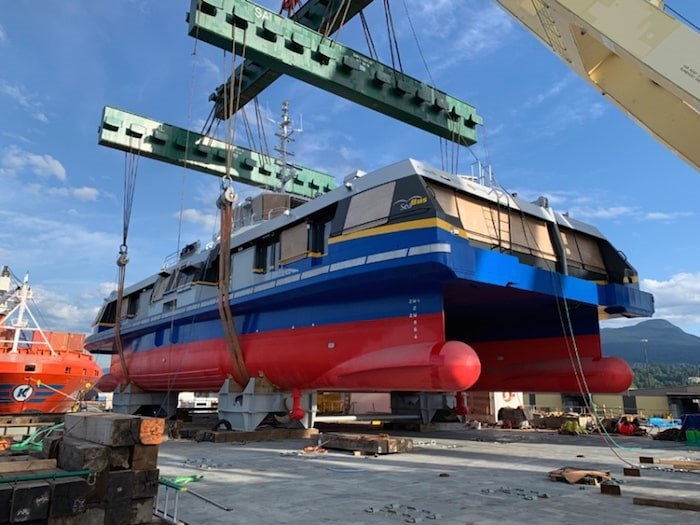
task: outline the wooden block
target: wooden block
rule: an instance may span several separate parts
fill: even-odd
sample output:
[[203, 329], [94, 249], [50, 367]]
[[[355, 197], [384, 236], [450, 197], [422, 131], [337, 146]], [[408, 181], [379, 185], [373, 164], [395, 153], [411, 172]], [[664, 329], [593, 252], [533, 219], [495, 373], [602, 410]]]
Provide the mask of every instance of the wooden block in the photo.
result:
[[26, 455], [21, 455], [19, 456], [8, 456], [0, 457], [0, 474], [30, 472], [51, 469], [55, 469], [57, 464], [56, 459], [39, 459]]
[[103, 505], [106, 500], [107, 490], [107, 483], [108, 471], [96, 472], [94, 484], [87, 486], [86, 499], [88, 506]]
[[26, 522], [34, 520], [45, 520], [48, 515], [50, 499], [50, 488], [48, 482], [39, 481], [34, 482], [22, 482], [16, 485], [13, 494], [10, 519], [10, 523]]
[[138, 438], [139, 443], [143, 445], [159, 445], [162, 443], [165, 430], [165, 419], [161, 418], [141, 417]]
[[157, 495], [158, 487], [159, 469], [152, 469], [150, 470], [134, 470], [133, 487], [132, 494], [133, 498], [150, 498]]
[[130, 525], [130, 512], [131, 500], [121, 501], [108, 501], [105, 508], [105, 516], [104, 521], [99, 525]]
[[601, 494], [614, 495], [621, 495], [620, 485], [608, 484], [600, 484]]
[[85, 478], [75, 477], [61, 478], [48, 481], [51, 491], [51, 501], [49, 511], [49, 517], [55, 517], [70, 516], [84, 512], [86, 508], [87, 484]]
[[691, 470], [700, 470], [700, 462], [694, 461], [681, 461], [683, 462], [673, 463], [672, 466], [674, 469]]
[[85, 412], [77, 412], [75, 413], [66, 413], [64, 419], [64, 435], [78, 440], [85, 440], [87, 433], [87, 419], [92, 415]]
[[10, 513], [11, 503], [13, 491], [13, 486], [4, 483], [0, 485], [0, 523], [9, 523], [10, 519]]
[[148, 470], [157, 468], [158, 452], [158, 445], [144, 445], [136, 444], [131, 450], [131, 460], [130, 467], [134, 470]]
[[623, 473], [625, 476], [636, 477], [640, 477], [641, 475], [640, 469], [636, 468], [623, 468]]
[[37, 455], [41, 458], [46, 459], [56, 459], [58, 455], [60, 444], [63, 438], [63, 432], [59, 431], [53, 431], [49, 436], [45, 437], [42, 441], [42, 451]]
[[86, 440], [95, 443], [111, 446], [133, 446], [137, 441], [139, 434], [139, 417], [122, 414], [108, 413], [101, 413], [97, 414], [90, 414], [86, 419]]
[[62, 440], [60, 445], [58, 461], [58, 466], [63, 469], [71, 471], [80, 470], [91, 470], [97, 472], [101, 472], [107, 469], [109, 464], [108, 448], [103, 445], [82, 441], [78, 441], [67, 437]]
[[134, 525], [147, 524], [153, 522], [153, 507], [155, 498], [151, 497], [149, 498], [132, 500], [129, 512], [129, 524]]
[[[358, 451], [370, 454], [384, 454], [397, 453], [409, 451], [413, 448], [413, 443], [412, 439], [391, 437], [385, 434], [373, 435], [339, 434], [340, 433], [324, 433], [322, 437], [322, 446], [330, 449], [338, 449], [352, 451]], [[316, 445], [318, 440], [316, 437]]]
[[133, 492], [133, 482], [134, 478], [133, 471], [129, 470], [122, 470], [120, 471], [111, 471], [107, 472], [107, 481], [106, 500], [111, 503], [111, 502], [131, 500]]
[[640, 464], [652, 464], [654, 463], [654, 459], [655, 458], [651, 457], [640, 456], [639, 459]]
[[700, 503], [680, 500], [665, 500], [654, 498], [650, 498], [634, 497], [632, 502], [636, 505], [642, 505], [684, 510], [700, 511]]
[[101, 525], [105, 522], [105, 509], [98, 506], [95, 506], [86, 508], [85, 512], [71, 516], [49, 518], [45, 523], [48, 525]]
[[107, 447], [108, 454], [109, 468], [112, 469], [130, 469], [130, 460], [133, 447], [124, 446], [122, 447]]

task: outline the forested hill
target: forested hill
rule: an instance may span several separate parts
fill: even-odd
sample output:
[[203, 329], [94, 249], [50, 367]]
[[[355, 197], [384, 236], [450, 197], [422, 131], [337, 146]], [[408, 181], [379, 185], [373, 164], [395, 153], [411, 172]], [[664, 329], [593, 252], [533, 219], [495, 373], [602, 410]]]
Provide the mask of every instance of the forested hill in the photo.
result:
[[630, 363], [646, 363], [647, 356], [649, 364], [679, 364], [683, 363], [700, 365], [700, 337], [689, 334], [671, 323], [661, 319], [646, 320], [634, 326], [619, 328], [601, 328], [601, 335], [603, 355], [608, 356], [618, 356]]

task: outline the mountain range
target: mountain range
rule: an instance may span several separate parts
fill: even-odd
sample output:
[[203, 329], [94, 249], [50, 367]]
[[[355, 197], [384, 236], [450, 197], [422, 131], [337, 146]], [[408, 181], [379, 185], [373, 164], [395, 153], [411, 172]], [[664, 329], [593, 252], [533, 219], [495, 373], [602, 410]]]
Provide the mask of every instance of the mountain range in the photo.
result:
[[689, 364], [700, 365], [700, 337], [686, 333], [682, 329], [663, 319], [654, 319], [641, 322], [633, 326], [618, 328], [604, 328], [600, 330], [603, 353], [606, 356], [617, 356], [631, 363], [668, 364]]

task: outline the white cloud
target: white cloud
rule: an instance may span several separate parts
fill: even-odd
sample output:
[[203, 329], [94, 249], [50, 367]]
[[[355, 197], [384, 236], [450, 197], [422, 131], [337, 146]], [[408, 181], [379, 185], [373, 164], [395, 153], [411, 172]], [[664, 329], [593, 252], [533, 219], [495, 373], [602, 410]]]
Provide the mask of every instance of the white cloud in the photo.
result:
[[218, 66], [211, 60], [209, 58], [198, 55], [195, 63], [197, 67], [201, 69], [205, 72], [211, 74], [222, 83], [224, 82], [220, 67]]
[[78, 301], [74, 298], [69, 298], [49, 290], [41, 286], [33, 286], [33, 299], [37, 312], [33, 312], [42, 329], [67, 331], [84, 333], [88, 331], [100, 307]]
[[[430, 15], [430, 25], [435, 29], [424, 34], [424, 38], [434, 39], [436, 35], [443, 35], [447, 45], [442, 47], [442, 51], [439, 57], [435, 57], [428, 62], [435, 64], [431, 69], [435, 72], [443, 71], [461, 62], [472, 60], [484, 54], [506, 45], [506, 37], [512, 30], [514, 25], [511, 17], [494, 4], [484, 8], [482, 3], [472, 3], [466, 9], [461, 1], [440, 1], [438, 2], [419, 2], [423, 7], [423, 11], [420, 15], [421, 24], [425, 33], [424, 15]], [[468, 24], [462, 17], [456, 17], [454, 13], [460, 11], [469, 12]]]
[[6, 149], [0, 162], [0, 176], [14, 176], [23, 172], [28, 171], [40, 177], [49, 177], [53, 176], [62, 181], [66, 181], [66, 171], [62, 164], [56, 159], [49, 155], [41, 155], [27, 152], [15, 146], [11, 146]]
[[543, 92], [524, 102], [523, 106], [526, 108], [531, 108], [540, 105], [560, 93], [571, 81], [572, 75], [568, 75]]
[[16, 85], [11, 85], [4, 82], [0, 85], [0, 92], [12, 99], [24, 108], [32, 108], [32, 100], [33, 96], [28, 93], [22, 86]]
[[697, 334], [700, 323], [700, 272], [693, 273], [686, 272], [673, 275], [666, 280], [643, 279], [640, 284], [640, 288], [653, 294], [655, 298], [655, 317], [664, 319], [686, 330]]
[[[700, 335], [700, 272], [693, 273], [685, 272], [675, 274], [665, 280], [659, 280], [647, 278], [641, 280], [640, 285], [641, 289], [654, 295], [655, 305], [654, 318], [665, 319], [689, 333]], [[616, 319], [603, 322], [601, 326], [609, 328], [616, 328], [638, 324], [646, 319]]]
[[217, 222], [217, 216], [214, 214], [205, 213], [199, 210], [189, 208], [182, 210], [182, 219], [185, 221], [200, 225], [208, 231], [212, 231]]
[[[28, 192], [38, 195], [57, 197], [72, 197], [79, 201], [90, 202], [98, 201], [97, 200], [100, 194], [99, 190], [95, 188], [89, 187], [71, 188], [73, 187], [46, 187], [45, 185], [37, 184], [31, 184], [26, 187]], [[67, 210], [67, 213], [76, 213], [76, 210]]]
[[6, 42], [7, 40], [6, 34], [2, 26], [0, 26], [0, 44]]
[[644, 219], [652, 221], [669, 222], [673, 222], [681, 218], [689, 217], [695, 215], [691, 212], [650, 212], [645, 214]]
[[635, 208], [626, 206], [612, 206], [604, 207], [600, 206], [592, 208], [580, 207], [573, 207], [568, 211], [572, 217], [582, 220], [609, 219], [614, 219], [622, 217], [628, 217], [638, 215], [639, 213]]
[[34, 118], [39, 121], [44, 123], [48, 123], [50, 121], [49, 120], [45, 113], [41, 112], [35, 112], [33, 115]]
[[4, 131], [2, 135], [11, 139], [14, 141], [19, 141], [28, 144], [32, 143], [32, 141], [22, 135], [20, 135]]
[[23, 86], [10, 84], [3, 82], [0, 85], [0, 93], [15, 101], [19, 106], [27, 110], [31, 113], [32, 118], [44, 123], [49, 121], [48, 117], [45, 112], [41, 110], [43, 104], [38, 100], [36, 95], [29, 92]]
[[99, 196], [99, 190], [95, 188], [83, 186], [79, 188], [73, 188], [72, 192], [75, 198], [82, 201], [96, 201]]

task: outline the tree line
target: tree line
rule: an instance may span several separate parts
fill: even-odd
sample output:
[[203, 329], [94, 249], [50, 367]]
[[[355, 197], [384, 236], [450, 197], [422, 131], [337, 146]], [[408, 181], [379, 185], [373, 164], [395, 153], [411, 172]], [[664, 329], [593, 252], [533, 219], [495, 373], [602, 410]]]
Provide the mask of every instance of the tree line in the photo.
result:
[[658, 388], [665, 387], [686, 386], [690, 384], [700, 384], [695, 382], [693, 378], [700, 381], [700, 365], [682, 364], [659, 364], [631, 363], [634, 374], [633, 388]]

